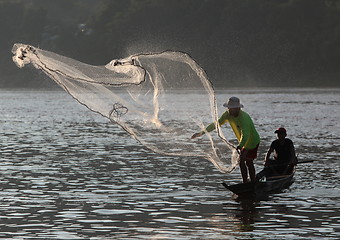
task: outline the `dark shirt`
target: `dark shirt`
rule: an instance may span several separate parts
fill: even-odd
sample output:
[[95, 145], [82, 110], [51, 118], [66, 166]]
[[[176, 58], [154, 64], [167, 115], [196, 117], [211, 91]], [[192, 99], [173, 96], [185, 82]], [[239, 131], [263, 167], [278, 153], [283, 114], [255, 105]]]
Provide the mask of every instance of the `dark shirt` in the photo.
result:
[[274, 157], [276, 160], [278, 164], [283, 164], [287, 163], [287, 165], [290, 161], [292, 156], [291, 155], [291, 148], [293, 147], [293, 143], [290, 139], [286, 138], [285, 137], [283, 144], [277, 139], [278, 140], [273, 141], [270, 147], [271, 148], [275, 150]]

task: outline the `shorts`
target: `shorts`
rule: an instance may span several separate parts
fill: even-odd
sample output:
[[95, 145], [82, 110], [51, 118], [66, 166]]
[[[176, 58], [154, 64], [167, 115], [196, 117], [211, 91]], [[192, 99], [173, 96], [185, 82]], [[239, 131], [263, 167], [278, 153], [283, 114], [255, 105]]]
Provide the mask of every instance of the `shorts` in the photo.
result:
[[[259, 144], [253, 149], [248, 150], [246, 157], [246, 158], [254, 160], [256, 157], [257, 159], [257, 153], [259, 145]], [[245, 150], [243, 149], [242, 149], [241, 152]]]

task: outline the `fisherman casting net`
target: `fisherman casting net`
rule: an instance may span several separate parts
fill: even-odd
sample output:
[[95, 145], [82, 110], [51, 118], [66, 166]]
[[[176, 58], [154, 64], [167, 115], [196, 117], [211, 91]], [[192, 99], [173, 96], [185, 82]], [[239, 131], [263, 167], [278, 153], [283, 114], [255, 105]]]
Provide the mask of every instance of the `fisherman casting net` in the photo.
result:
[[224, 138], [219, 126], [215, 132], [197, 140], [189, 140], [192, 134], [203, 129], [206, 124], [213, 122], [217, 122], [218, 118], [214, 90], [203, 69], [186, 53], [166, 51], [161, 53], [133, 55], [124, 59], [113, 60], [104, 66], [93, 66], [47, 51], [23, 44], [15, 44], [12, 49], [14, 62], [21, 68], [27, 64], [31, 64], [36, 68], [42, 71], [56, 82], [77, 101], [92, 111], [96, 112], [116, 123], [143, 145], [155, 152], [168, 155], [200, 157], [204, 157], [213, 163], [217, 169], [223, 172], [231, 172], [237, 164], [237, 157], [231, 157], [235, 152], [231, 147], [229, 142]]

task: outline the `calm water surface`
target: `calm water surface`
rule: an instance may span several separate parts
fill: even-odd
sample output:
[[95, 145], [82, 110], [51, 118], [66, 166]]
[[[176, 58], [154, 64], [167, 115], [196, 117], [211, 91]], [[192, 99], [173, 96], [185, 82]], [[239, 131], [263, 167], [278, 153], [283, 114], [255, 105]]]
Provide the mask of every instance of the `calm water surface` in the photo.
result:
[[220, 102], [233, 95], [239, 96], [254, 120], [262, 138], [259, 158], [256, 162], [256, 169], [260, 170], [266, 149], [275, 137], [273, 130], [280, 126], [286, 126], [290, 138], [294, 141], [300, 160], [316, 160], [312, 163], [299, 165], [294, 184], [288, 189], [262, 200], [239, 200], [223, 188], [221, 182], [235, 183], [240, 181], [239, 169], [228, 175], [219, 173], [207, 160], [199, 159], [162, 156], [152, 153], [127, 135], [121, 129], [83, 107], [62, 91], [0, 91], [1, 154], [0, 199], [0, 239], [7, 239], [340, 239], [340, 213], [339, 169], [340, 135], [339, 127], [340, 105], [340, 89], [253, 89], [220, 91], [217, 96]]

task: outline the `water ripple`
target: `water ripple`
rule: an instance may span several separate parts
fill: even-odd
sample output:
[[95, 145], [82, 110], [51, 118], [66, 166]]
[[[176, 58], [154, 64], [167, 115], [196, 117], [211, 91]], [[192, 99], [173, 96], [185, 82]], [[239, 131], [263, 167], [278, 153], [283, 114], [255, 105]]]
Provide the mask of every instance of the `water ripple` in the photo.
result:
[[[240, 181], [239, 170], [227, 175], [219, 174], [206, 159], [167, 157], [151, 153], [128, 136], [122, 130], [78, 105], [63, 92], [41, 92], [1, 91], [0, 96], [2, 103], [0, 119], [3, 129], [1, 137], [0, 220], [0, 238], [5, 239], [267, 239], [272, 237], [276, 239], [339, 239], [340, 221], [338, 212], [340, 191], [337, 186], [340, 178], [337, 158], [339, 151], [339, 135], [333, 131], [339, 128], [338, 118], [323, 118], [338, 110], [339, 92], [326, 91], [320, 94], [301, 91], [288, 93], [257, 93], [240, 92], [240, 96], [254, 117], [264, 140], [260, 150], [260, 159], [272, 138], [272, 121], [287, 126], [300, 154], [300, 160], [318, 160], [310, 164], [299, 165], [294, 185], [279, 194], [271, 196], [265, 201], [242, 200], [236, 199], [220, 185], [221, 181], [231, 183]], [[283, 111], [288, 102], [294, 112]], [[256, 164], [257, 169], [261, 169], [261, 159]], [[322, 112], [315, 113], [315, 104]], [[218, 97], [225, 97], [225, 93]]]

